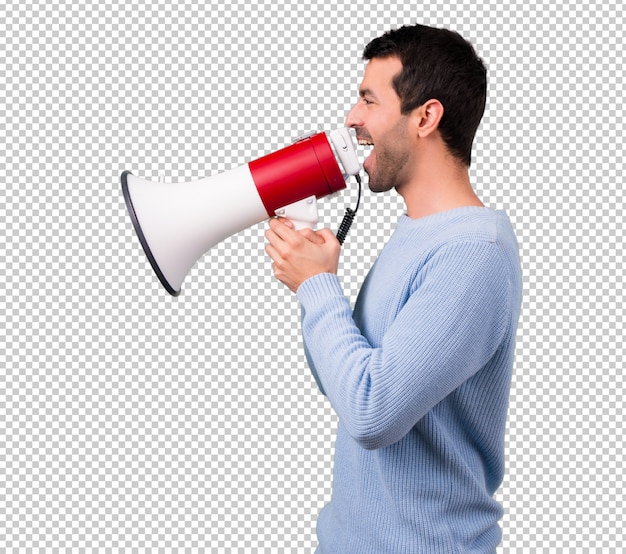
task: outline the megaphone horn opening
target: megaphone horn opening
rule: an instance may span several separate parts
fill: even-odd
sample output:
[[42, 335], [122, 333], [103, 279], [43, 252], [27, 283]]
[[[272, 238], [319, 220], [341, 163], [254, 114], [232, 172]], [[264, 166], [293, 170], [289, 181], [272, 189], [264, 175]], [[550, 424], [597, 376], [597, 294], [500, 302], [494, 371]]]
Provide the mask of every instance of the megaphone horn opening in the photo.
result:
[[150, 248], [143, 232], [133, 204], [128, 185], [128, 176], [133, 174], [129, 171], [124, 171], [121, 176], [121, 181], [124, 198], [127, 208], [136, 233], [139, 239], [145, 253], [155, 273], [164, 287], [171, 296], [178, 296], [181, 290], [175, 290], [166, 279], [157, 262]]

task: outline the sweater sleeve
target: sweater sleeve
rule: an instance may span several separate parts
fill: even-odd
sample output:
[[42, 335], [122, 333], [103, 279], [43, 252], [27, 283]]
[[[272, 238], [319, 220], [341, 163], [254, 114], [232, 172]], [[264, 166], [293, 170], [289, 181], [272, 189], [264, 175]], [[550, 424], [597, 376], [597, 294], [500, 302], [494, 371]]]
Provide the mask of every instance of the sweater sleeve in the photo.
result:
[[[351, 308], [335, 275], [323, 274], [311, 278], [300, 286], [297, 293], [303, 309], [303, 333], [309, 359], [317, 382], [352, 437], [365, 448], [372, 449], [388, 446], [403, 438], [426, 413], [487, 363], [502, 340], [509, 321], [509, 282], [502, 256], [493, 242], [469, 242], [444, 246], [432, 255], [414, 279], [409, 296], [386, 331], [379, 347], [372, 347], [354, 322]], [[366, 314], [374, 318], [380, 314]]]

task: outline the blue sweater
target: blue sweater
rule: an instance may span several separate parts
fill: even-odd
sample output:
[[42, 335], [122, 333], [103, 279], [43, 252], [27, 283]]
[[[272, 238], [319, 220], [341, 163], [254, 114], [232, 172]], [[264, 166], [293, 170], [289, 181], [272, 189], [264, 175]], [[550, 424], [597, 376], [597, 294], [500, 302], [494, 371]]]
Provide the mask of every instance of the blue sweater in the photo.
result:
[[521, 277], [517, 243], [507, 215], [487, 208], [465, 207], [414, 220], [402, 215], [395, 231], [369, 273], [359, 295], [353, 312], [335, 274], [320, 274], [305, 281], [296, 292], [302, 307], [302, 325], [307, 359], [317, 383], [338, 415], [332, 499], [317, 519], [319, 554], [380, 554], [493, 552], [501, 539], [502, 508], [492, 497], [504, 478], [504, 437], [516, 331], [521, 301]]

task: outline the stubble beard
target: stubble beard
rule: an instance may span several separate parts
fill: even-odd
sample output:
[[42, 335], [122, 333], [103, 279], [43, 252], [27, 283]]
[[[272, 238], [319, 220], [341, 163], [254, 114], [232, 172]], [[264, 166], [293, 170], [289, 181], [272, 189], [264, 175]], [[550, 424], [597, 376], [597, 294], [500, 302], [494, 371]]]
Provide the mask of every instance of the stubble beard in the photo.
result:
[[369, 180], [368, 184], [371, 191], [375, 193], [382, 193], [401, 186], [405, 178], [404, 174], [406, 166], [410, 158], [410, 154], [407, 150], [407, 145], [403, 143], [403, 138], [406, 132], [408, 119], [403, 116], [396, 124], [394, 128], [385, 137], [396, 137], [389, 140], [382, 139], [377, 141], [374, 149], [375, 161], [375, 167], [370, 171], [366, 170]]
[[382, 193], [398, 187], [402, 184], [402, 174], [410, 156], [405, 150], [392, 148], [387, 148], [378, 144], [376, 147], [376, 165], [371, 172], [366, 169], [369, 180], [368, 187], [374, 193]]

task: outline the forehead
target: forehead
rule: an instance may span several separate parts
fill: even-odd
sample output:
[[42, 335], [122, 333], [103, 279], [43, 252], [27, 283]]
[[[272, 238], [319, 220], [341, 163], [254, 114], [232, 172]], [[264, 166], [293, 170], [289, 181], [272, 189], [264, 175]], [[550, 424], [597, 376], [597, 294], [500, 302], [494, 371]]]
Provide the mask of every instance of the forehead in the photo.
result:
[[360, 89], [362, 94], [367, 91], [377, 95], [387, 94], [392, 91], [395, 94], [392, 83], [395, 76], [401, 72], [402, 68], [402, 63], [398, 57], [375, 58], [369, 61], [366, 67]]

